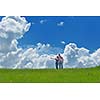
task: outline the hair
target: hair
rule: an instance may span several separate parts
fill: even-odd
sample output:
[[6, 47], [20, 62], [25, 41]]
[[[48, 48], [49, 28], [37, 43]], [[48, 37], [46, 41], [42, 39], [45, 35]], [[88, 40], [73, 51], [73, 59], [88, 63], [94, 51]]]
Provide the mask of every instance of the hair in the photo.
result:
[[61, 56], [59, 53], [58, 56]]

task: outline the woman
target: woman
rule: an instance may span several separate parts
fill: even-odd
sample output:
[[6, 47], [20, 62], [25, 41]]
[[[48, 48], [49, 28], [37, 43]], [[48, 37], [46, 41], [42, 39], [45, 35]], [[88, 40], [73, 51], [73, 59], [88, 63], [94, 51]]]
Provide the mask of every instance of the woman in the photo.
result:
[[58, 58], [59, 58], [58, 61], [59, 69], [63, 69], [63, 63], [64, 59], [63, 58], [59, 53]]

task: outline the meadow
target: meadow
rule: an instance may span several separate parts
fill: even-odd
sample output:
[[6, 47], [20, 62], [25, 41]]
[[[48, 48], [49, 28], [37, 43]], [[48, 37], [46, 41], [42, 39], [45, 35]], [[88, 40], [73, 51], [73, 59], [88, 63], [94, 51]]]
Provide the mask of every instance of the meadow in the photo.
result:
[[0, 83], [99, 83], [100, 81], [100, 66], [93, 68], [69, 68], [57, 70], [55, 69], [0, 69]]

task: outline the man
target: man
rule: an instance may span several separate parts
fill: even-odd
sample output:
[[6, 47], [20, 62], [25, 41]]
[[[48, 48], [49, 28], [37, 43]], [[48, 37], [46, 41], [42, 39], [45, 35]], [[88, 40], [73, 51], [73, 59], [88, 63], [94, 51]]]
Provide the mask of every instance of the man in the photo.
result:
[[56, 58], [50, 58], [53, 59], [56, 61], [55, 64], [57, 70], [58, 68], [59, 57], [57, 55]]
[[58, 55], [55, 59], [56, 61], [55, 66], [56, 64], [56, 69], [58, 69], [59, 59]]

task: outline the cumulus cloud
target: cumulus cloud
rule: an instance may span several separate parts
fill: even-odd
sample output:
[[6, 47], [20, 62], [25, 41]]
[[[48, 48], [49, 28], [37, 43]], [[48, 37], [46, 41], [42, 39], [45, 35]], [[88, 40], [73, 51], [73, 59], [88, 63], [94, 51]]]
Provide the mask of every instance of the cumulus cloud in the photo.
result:
[[49, 55], [48, 54], [44, 54], [40, 55], [37, 51], [36, 49], [30, 48], [28, 49], [23, 53], [21, 53], [20, 57], [20, 61], [17, 63], [15, 68], [38, 68], [36, 69], [41, 68], [53, 68], [54, 66], [54, 61], [50, 59], [51, 56], [55, 56], [53, 54]]
[[56, 54], [64, 51], [60, 48], [54, 47], [53, 47], [49, 44], [44, 44], [38, 43], [36, 47], [35, 46], [35, 50], [36, 50], [38, 54], [42, 55], [43, 54], [49, 54], [47, 55], [52, 54]]
[[0, 52], [5, 53], [9, 52], [10, 51], [18, 49], [17, 48], [17, 43], [18, 45], [17, 39], [19, 39], [23, 37], [24, 33], [28, 31], [30, 27], [30, 23], [27, 23], [27, 22], [24, 17], [14, 16], [16, 17], [12, 16], [10, 16], [2, 18], [1, 22], [0, 23]]
[[[16, 68], [55, 68], [55, 61], [49, 58], [57, 56], [53, 53], [46, 53], [51, 51], [48, 51], [48, 47], [52, 47], [49, 44], [47, 45], [39, 43], [38, 42], [37, 47], [33, 48], [30, 48], [28, 49], [23, 53], [22, 54], [20, 57], [21, 59], [19, 63], [18, 62]], [[65, 46], [64, 52], [61, 54], [64, 58], [64, 68], [81, 68], [94, 67], [98, 65], [99, 65], [100, 61], [96, 60], [98, 59], [97, 55], [99, 54], [97, 53], [100, 53], [98, 50], [95, 52], [91, 54], [90, 54], [88, 49], [81, 47], [83, 48], [78, 48], [76, 44], [72, 43], [69, 43], [69, 44]], [[45, 51], [46, 51], [47, 49], [47, 52], [42, 52]]]
[[67, 47], [65, 47], [63, 55], [65, 60], [64, 65], [66, 67], [76, 68], [77, 67], [84, 67], [82, 68], [89, 67], [93, 67], [97, 66], [97, 64], [96, 60], [93, 55], [94, 54], [90, 54], [88, 49], [81, 47], [83, 48], [78, 48], [76, 44], [72, 43], [69, 44], [65, 46]]
[[29, 31], [29, 29], [31, 25], [32, 24], [28, 23], [24, 17], [16, 16], [9, 16], [2, 18], [2, 19], [0, 23], [0, 67], [8, 67], [6, 68], [14, 67], [19, 60], [20, 60], [19, 55], [20, 52], [22, 52], [22, 49], [17, 47], [18, 43], [18, 41], [17, 40], [23, 37], [24, 33], [28, 31]]
[[[22, 38], [24, 36], [25, 32], [29, 31], [29, 29], [31, 25], [32, 24], [28, 23], [24, 17], [14, 16], [16, 17], [11, 16], [9, 17], [5, 17], [1, 20], [0, 25], [0, 68], [55, 68], [55, 61], [49, 58], [54, 57], [55, 57], [57, 53], [61, 53], [61, 54], [64, 58], [64, 68], [74, 68], [78, 67], [83, 68], [90, 67], [94, 67], [98, 65], [100, 65], [100, 49], [99, 49], [92, 53], [89, 52], [89, 50], [83, 47], [79, 48], [77, 46], [75, 43], [70, 43], [65, 46], [64, 50], [63, 50], [59, 48], [53, 47], [49, 44], [45, 44], [39, 43], [33, 47], [26, 48], [26, 49], [19, 47], [18, 46], [18, 39]], [[65, 44], [65, 42], [63, 41], [61, 42]]]
[[64, 22], [62, 21], [58, 23], [57, 22], [57, 26], [63, 26], [64, 24]]

